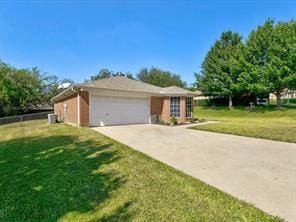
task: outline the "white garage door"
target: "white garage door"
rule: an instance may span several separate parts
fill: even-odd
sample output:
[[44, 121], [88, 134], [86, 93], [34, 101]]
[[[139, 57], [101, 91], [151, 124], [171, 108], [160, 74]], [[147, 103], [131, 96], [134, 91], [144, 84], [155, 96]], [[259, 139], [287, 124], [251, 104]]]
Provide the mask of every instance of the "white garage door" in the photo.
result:
[[138, 98], [131, 98], [109, 97], [103, 97], [90, 95], [90, 99], [89, 112], [90, 121], [90, 125], [93, 126], [119, 125], [126, 124], [149, 123], [149, 98], [142, 99]]

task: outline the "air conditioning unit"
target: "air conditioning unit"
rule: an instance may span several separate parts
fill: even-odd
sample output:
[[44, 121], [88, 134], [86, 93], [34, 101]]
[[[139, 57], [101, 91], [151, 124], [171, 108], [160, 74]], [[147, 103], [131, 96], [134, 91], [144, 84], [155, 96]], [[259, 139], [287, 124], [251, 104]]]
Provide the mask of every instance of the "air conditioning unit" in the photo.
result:
[[49, 124], [53, 124], [57, 122], [57, 114], [48, 114], [48, 120]]

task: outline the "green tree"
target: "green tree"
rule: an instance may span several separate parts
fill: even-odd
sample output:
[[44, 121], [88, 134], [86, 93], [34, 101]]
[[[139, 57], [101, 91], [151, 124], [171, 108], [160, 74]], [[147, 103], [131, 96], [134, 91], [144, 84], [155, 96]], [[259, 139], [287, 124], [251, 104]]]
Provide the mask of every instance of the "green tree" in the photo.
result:
[[[104, 68], [100, 70], [98, 74], [91, 76], [90, 81], [93, 81], [101, 79], [113, 77], [118, 76], [124, 76], [130, 79], [134, 79], [132, 74], [128, 72], [127, 73], [121, 72], [114, 72], [105, 68]], [[88, 81], [87, 79], [86, 81]]]
[[9, 115], [21, 113], [27, 111], [41, 102], [43, 98], [42, 89], [42, 82], [40, 78], [39, 79], [40, 74], [38, 68], [33, 68], [32, 70], [26, 69], [17, 69], [8, 65], [4, 63], [1, 63], [0, 68], [1, 78], [0, 87], [1, 107], [0, 111], [1, 115]]
[[126, 77], [130, 79], [135, 79], [133, 75], [133, 74], [128, 72], [127, 74], [126, 72]]
[[90, 80], [93, 81], [105, 78], [110, 78], [112, 76], [113, 72], [107, 69], [104, 68], [100, 70], [99, 73], [93, 76], [91, 76]]
[[271, 93], [271, 92], [275, 94], [277, 98], [277, 104], [279, 107], [281, 94], [286, 89], [295, 89], [296, 77], [296, 73], [295, 69], [296, 63], [296, 28], [295, 21], [274, 23], [274, 21], [269, 19], [263, 25], [252, 31], [246, 41], [245, 47], [241, 47], [240, 56], [237, 56], [236, 61], [232, 67], [236, 72], [240, 73], [240, 81], [246, 91], [257, 94]]
[[286, 89], [295, 89], [296, 75], [296, 21], [291, 21], [289, 22], [280, 22], [274, 26], [273, 32], [271, 36], [271, 41], [272, 43], [267, 51], [267, 55], [268, 61], [266, 65], [266, 73], [270, 91], [276, 95], [277, 99], [277, 105], [280, 106], [280, 96], [282, 92]]
[[0, 61], [0, 116], [5, 116], [25, 113], [26, 112], [39, 106], [45, 104], [51, 104], [50, 99], [61, 91], [58, 88], [59, 82], [57, 76], [50, 76], [46, 73], [42, 73], [37, 67], [30, 69], [18, 69], [5, 63]]
[[[71, 79], [69, 78], [65, 78], [61, 80], [60, 79], [59, 84], [67, 83], [74, 84], [76, 83]], [[55, 77], [57, 78], [56, 75]]]
[[197, 85], [205, 94], [210, 95], [214, 95], [227, 96], [229, 99], [229, 107], [232, 107], [232, 102], [233, 96], [239, 93], [241, 89], [240, 84], [238, 80], [239, 76], [238, 72], [233, 72], [231, 68], [234, 56], [237, 54], [238, 48], [242, 45], [241, 41], [242, 37], [237, 33], [230, 31], [226, 31], [228, 32], [223, 32], [219, 40], [215, 41], [214, 45], [210, 49], [205, 58], [202, 64], [201, 74], [196, 74], [196, 79]]
[[122, 72], [116, 72], [112, 74], [113, 77], [118, 76], [122, 76], [126, 77], [130, 79], [134, 79], [133, 75], [129, 72], [126, 73]]
[[141, 81], [147, 83], [158, 86], [163, 87], [173, 86], [186, 87], [186, 82], [182, 80], [180, 75], [171, 73], [172, 72], [162, 70], [154, 67], [153, 67], [149, 69], [147, 68], [142, 68], [138, 74], [137, 73], [137, 78]]

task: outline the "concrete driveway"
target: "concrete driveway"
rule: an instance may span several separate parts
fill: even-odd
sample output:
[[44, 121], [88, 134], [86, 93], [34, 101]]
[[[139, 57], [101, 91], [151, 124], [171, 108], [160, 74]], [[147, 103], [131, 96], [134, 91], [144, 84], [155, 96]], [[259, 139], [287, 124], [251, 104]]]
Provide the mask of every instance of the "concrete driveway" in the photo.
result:
[[273, 215], [277, 215], [289, 221], [296, 221], [296, 144], [271, 141], [267, 140], [200, 131], [187, 129], [183, 126], [172, 127], [157, 125], [130, 125], [128, 126], [118, 126], [95, 128], [95, 130], [167, 164], [207, 183], [230, 194], [255, 205], [265, 211]]

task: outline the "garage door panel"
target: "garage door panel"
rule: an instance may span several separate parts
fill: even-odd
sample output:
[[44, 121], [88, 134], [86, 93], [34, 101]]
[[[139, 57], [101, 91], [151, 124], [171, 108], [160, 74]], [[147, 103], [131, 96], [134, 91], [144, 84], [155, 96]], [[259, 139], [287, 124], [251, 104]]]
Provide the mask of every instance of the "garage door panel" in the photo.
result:
[[126, 98], [110, 97], [90, 96], [90, 125], [93, 126], [116, 125], [128, 124], [145, 123], [149, 123], [149, 98], [142, 99], [138, 98]]

